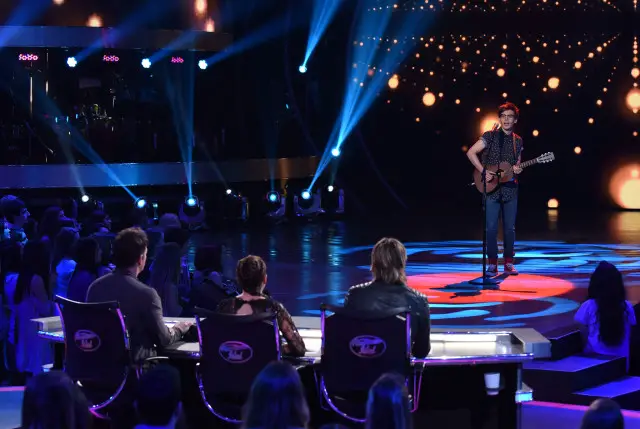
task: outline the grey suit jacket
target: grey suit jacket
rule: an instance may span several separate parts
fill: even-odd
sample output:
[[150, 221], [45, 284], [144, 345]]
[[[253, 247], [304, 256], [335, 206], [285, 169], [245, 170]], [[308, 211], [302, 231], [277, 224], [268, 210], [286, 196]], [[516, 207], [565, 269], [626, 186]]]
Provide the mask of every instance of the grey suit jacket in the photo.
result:
[[90, 286], [87, 293], [87, 302], [98, 302], [117, 301], [125, 318], [125, 322], [129, 335], [132, 359], [134, 363], [141, 363], [145, 359], [157, 354], [156, 348], [163, 348], [181, 339], [181, 333], [176, 329], [167, 327], [163, 321], [161, 301], [156, 291], [138, 280], [133, 275], [117, 270], [94, 281]]

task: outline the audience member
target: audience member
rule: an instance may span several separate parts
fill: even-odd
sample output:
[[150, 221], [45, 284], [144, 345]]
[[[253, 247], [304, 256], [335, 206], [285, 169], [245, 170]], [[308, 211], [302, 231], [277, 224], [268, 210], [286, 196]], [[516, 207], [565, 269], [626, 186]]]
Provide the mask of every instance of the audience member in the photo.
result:
[[169, 228], [182, 228], [182, 225], [177, 215], [173, 213], [166, 213], [161, 216], [159, 220], [158, 227], [164, 231], [165, 231]]
[[85, 302], [89, 286], [97, 279], [111, 272], [106, 266], [102, 265], [102, 252], [98, 243], [93, 237], [85, 237], [78, 240], [76, 247], [76, 264], [70, 279], [68, 289], [68, 299], [79, 302]]
[[74, 229], [65, 227], [60, 231], [56, 237], [54, 247], [54, 255], [52, 267], [55, 280], [54, 285], [54, 295], [58, 295], [67, 299], [69, 283], [76, 265], [74, 258], [75, 246], [79, 237], [78, 232]]
[[190, 299], [190, 304], [194, 307], [198, 307], [208, 309], [214, 311], [222, 300], [240, 295], [242, 291], [234, 281], [223, 276], [222, 255], [222, 246], [212, 245], [199, 246], [196, 250], [194, 263], [195, 269], [191, 288]]
[[53, 308], [50, 298], [50, 255], [47, 244], [40, 241], [29, 241], [24, 248], [21, 268], [18, 275], [14, 295], [14, 313], [12, 319], [12, 329], [15, 333], [15, 348], [16, 370], [26, 376], [41, 372], [43, 364], [51, 362], [52, 356], [50, 345], [47, 341], [38, 337], [36, 325], [30, 321], [33, 319], [52, 316]]
[[0, 240], [5, 241], [14, 241], [24, 245], [28, 240], [24, 228], [30, 215], [30, 214], [23, 201], [15, 197], [11, 198], [3, 197], [0, 204], [5, 221], [2, 235]]
[[245, 407], [243, 429], [301, 429], [307, 427], [310, 419], [309, 411], [300, 377], [294, 368], [288, 363], [280, 361], [270, 363], [264, 368], [254, 381]]
[[89, 409], [89, 403], [80, 389], [67, 374], [57, 371], [39, 374], [30, 379], [25, 388], [22, 407], [22, 429], [88, 429], [91, 425], [91, 415]]
[[263, 293], [267, 282], [266, 265], [262, 258], [250, 255], [240, 260], [237, 265], [236, 273], [238, 282], [243, 292], [239, 296], [226, 299], [219, 304], [218, 311], [222, 313], [230, 314], [247, 315], [272, 311], [277, 315], [278, 325], [288, 343], [283, 352], [296, 356], [304, 356], [306, 350], [304, 342], [297, 329], [290, 315], [283, 305]]
[[396, 374], [384, 374], [376, 381], [370, 389], [368, 398], [365, 429], [412, 429], [412, 420], [409, 397], [405, 381], [402, 377]]
[[631, 326], [636, 324], [635, 314], [631, 305], [626, 299], [626, 292], [621, 274], [615, 266], [602, 260], [591, 277], [588, 289], [588, 298], [578, 310], [575, 316], [575, 320], [584, 326], [587, 339], [585, 347], [586, 352], [608, 355], [629, 357], [629, 343]]
[[170, 328], [165, 325], [162, 316], [163, 312], [160, 298], [154, 289], [138, 281], [137, 277], [144, 268], [146, 260], [148, 242], [145, 232], [138, 228], [130, 228], [122, 231], [116, 236], [113, 245], [113, 260], [116, 267], [115, 271], [100, 278], [93, 282], [89, 288], [87, 295], [87, 302], [95, 302], [118, 301], [125, 317], [130, 340], [131, 354], [134, 362], [139, 363], [148, 357], [156, 355], [155, 346], [164, 347], [181, 339], [191, 325], [187, 323], [179, 323]]
[[624, 429], [624, 419], [619, 405], [611, 399], [606, 398], [604, 399], [598, 399], [594, 401], [584, 415], [580, 428], [583, 429]]
[[405, 271], [407, 259], [406, 249], [400, 241], [392, 238], [382, 238], [374, 247], [371, 257], [371, 269], [375, 281], [351, 287], [348, 292], [343, 307], [357, 311], [379, 311], [392, 308], [407, 307], [411, 309], [411, 317], [412, 351], [413, 355], [419, 358], [425, 357], [430, 351], [430, 316], [427, 298], [417, 291], [407, 286], [407, 280]]
[[170, 226], [165, 229], [163, 236], [163, 240], [165, 244], [174, 243], [178, 245], [181, 251], [181, 262], [179, 276], [177, 285], [181, 296], [186, 296], [189, 294], [191, 287], [191, 283], [189, 267], [187, 256], [184, 253], [186, 245], [189, 239], [189, 232], [183, 229], [179, 226]]
[[62, 227], [61, 223], [64, 218], [64, 213], [60, 207], [53, 206], [46, 209], [41, 219], [39, 226], [39, 231], [41, 239], [52, 244]]
[[2, 248], [0, 272], [1, 281], [0, 286], [2, 288], [0, 295], [0, 367], [5, 369], [11, 384], [15, 384], [12, 380], [17, 376], [17, 371], [15, 363], [15, 345], [16, 341], [15, 334], [14, 307], [15, 294], [18, 276], [21, 269], [22, 249], [22, 245], [17, 242], [5, 242]]
[[162, 304], [163, 312], [163, 316], [167, 317], [177, 317], [181, 315], [182, 309], [180, 302], [178, 284], [180, 276], [182, 251], [176, 243], [168, 243], [163, 245], [158, 249], [154, 263], [151, 269], [149, 285], [158, 293]]
[[144, 429], [148, 428], [161, 429], [174, 429], [180, 420], [182, 411], [181, 394], [181, 383], [179, 371], [170, 365], [158, 365], [143, 374], [138, 384], [135, 405], [139, 423], [136, 429]]

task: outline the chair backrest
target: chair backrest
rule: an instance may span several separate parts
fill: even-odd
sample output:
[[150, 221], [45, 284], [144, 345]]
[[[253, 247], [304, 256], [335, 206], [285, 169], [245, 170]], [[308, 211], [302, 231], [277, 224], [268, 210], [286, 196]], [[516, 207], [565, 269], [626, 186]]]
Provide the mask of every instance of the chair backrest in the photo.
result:
[[55, 301], [61, 316], [65, 339], [65, 370], [72, 379], [78, 381], [84, 381], [107, 385], [116, 385], [122, 382], [130, 363], [129, 342], [123, 316], [117, 302], [93, 303], [80, 303], [56, 296]]
[[209, 394], [232, 393], [248, 393], [255, 378], [268, 363], [280, 359], [280, 335], [276, 315], [270, 312], [246, 316], [221, 314], [216, 313], [200, 308], [194, 308], [198, 330], [200, 349], [200, 373], [204, 390]]
[[[410, 359], [411, 341], [409, 308], [394, 308], [382, 311], [353, 311], [340, 307], [321, 305], [322, 347], [321, 370], [327, 389], [333, 392], [367, 391], [383, 373], [394, 372], [407, 377], [411, 374]], [[326, 316], [328, 310], [332, 315]]]

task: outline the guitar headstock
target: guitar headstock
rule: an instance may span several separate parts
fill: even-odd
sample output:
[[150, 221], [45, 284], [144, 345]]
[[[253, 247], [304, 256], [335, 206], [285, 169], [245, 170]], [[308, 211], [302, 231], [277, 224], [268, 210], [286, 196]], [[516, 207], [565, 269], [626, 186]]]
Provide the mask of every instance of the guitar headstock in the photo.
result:
[[555, 160], [555, 156], [553, 152], [547, 152], [537, 157], [536, 160], [537, 163], [546, 163], [551, 162]]

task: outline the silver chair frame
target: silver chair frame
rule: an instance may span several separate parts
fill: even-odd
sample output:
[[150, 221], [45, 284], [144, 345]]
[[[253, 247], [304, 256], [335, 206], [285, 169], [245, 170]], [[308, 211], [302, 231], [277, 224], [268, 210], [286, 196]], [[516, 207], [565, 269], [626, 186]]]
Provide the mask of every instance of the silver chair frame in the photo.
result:
[[[202, 398], [203, 402], [207, 408], [215, 417], [228, 423], [237, 424], [242, 423], [243, 420], [230, 417], [224, 415], [215, 409], [210, 403], [206, 396], [202, 375], [200, 371], [201, 362], [196, 363], [196, 378], [201, 398]], [[281, 354], [280, 337], [280, 333], [277, 321], [276, 315], [274, 314], [272, 322], [274, 327], [274, 331], [277, 351], [277, 360], [281, 360], [282, 356]], [[201, 360], [203, 355], [202, 338], [202, 333], [200, 325], [201, 319], [196, 313], [195, 317], [198, 334], [198, 338], [200, 351]]]
[[[110, 420], [108, 416], [99, 412], [99, 411], [113, 403], [121, 393], [126, 385], [131, 371], [129, 367], [126, 367], [124, 371], [123, 380], [116, 390], [115, 393], [106, 400], [98, 404], [94, 404], [90, 405], [89, 410], [91, 414], [100, 419], [106, 420]], [[124, 341], [126, 350], [130, 352], [130, 344], [123, 315], [120, 309], [117, 307], [116, 312], [119, 318], [123, 334], [124, 332]], [[63, 332], [66, 332], [60, 304], [56, 301], [56, 308], [60, 316]], [[65, 333], [65, 350], [68, 346], [68, 339]], [[56, 298], [60, 298], [57, 295]], [[66, 349], [65, 354], [66, 356]]]
[[[361, 419], [349, 415], [345, 412], [339, 409], [332, 399], [326, 387], [323, 374], [320, 374], [319, 385], [321, 405], [323, 409], [328, 411], [328, 409], [322, 405], [322, 398], [326, 401], [330, 409], [342, 417], [350, 421], [358, 423], [365, 423], [367, 418]], [[416, 372], [416, 368], [412, 365], [413, 371], [413, 393], [409, 398], [412, 405], [411, 412], [413, 413], [418, 410], [422, 379], [422, 370], [420, 370], [419, 377]], [[410, 313], [406, 313], [406, 347], [407, 358], [411, 360], [411, 317]], [[325, 343], [326, 339], [325, 332], [325, 327], [326, 309], [322, 308], [321, 311], [321, 355], [324, 355]], [[318, 377], [314, 371], [314, 377], [318, 385]], [[405, 382], [408, 388], [409, 379], [407, 378]]]

